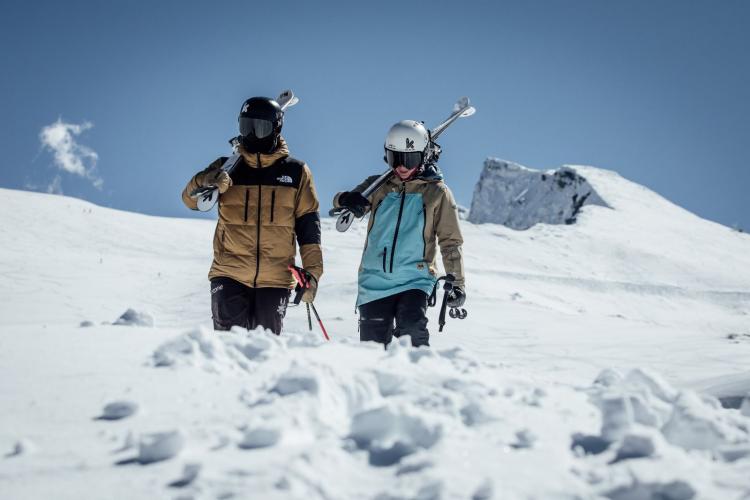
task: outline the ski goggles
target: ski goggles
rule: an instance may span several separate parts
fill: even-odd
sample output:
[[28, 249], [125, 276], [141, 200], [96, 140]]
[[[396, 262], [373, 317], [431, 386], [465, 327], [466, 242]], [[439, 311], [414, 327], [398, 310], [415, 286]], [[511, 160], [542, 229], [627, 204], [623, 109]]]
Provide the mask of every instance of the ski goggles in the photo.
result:
[[263, 119], [247, 117], [239, 117], [239, 126], [240, 134], [245, 137], [252, 136], [261, 139], [270, 136], [274, 130], [274, 123], [271, 121]]
[[393, 151], [387, 148], [385, 149], [386, 155], [386, 161], [390, 167], [395, 169], [400, 166], [404, 166], [405, 168], [410, 169], [421, 166], [424, 158], [423, 152], [419, 151], [405, 152]]

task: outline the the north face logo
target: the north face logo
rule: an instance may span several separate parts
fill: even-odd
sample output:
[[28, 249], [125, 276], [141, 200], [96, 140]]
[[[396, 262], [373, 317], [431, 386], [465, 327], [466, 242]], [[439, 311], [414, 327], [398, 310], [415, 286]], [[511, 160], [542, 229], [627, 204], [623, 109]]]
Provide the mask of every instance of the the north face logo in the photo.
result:
[[414, 140], [412, 140], [408, 138], [406, 138], [406, 148], [409, 149], [414, 149]]
[[289, 176], [288, 175], [284, 175], [277, 178], [277, 181], [281, 183], [290, 184], [294, 183], [293, 182], [293, 179]]

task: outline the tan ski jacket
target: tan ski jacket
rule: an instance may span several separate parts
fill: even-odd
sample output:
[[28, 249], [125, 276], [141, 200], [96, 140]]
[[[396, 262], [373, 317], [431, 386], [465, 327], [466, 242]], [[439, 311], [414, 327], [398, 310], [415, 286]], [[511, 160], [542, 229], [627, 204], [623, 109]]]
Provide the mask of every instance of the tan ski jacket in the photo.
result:
[[[295, 263], [296, 247], [298, 243], [303, 266], [319, 280], [323, 272], [319, 205], [310, 168], [303, 162], [291, 157], [285, 141], [281, 137], [279, 146], [273, 154], [250, 154], [240, 147], [242, 161], [231, 174], [232, 186], [218, 198], [218, 220], [213, 241], [214, 257], [208, 278], [228, 277], [253, 288], [268, 287], [280, 287], [291, 288], [295, 282], [287, 266]], [[182, 194], [183, 203], [190, 209], [197, 210], [197, 201], [188, 194], [198, 187], [196, 175], [188, 183]], [[220, 168], [227, 158], [221, 156], [207, 168]]]

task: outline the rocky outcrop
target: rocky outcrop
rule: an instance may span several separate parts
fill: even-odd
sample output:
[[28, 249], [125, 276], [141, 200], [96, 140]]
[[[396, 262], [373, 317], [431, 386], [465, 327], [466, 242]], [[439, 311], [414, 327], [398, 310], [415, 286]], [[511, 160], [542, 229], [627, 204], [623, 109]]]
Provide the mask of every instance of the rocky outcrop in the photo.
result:
[[480, 179], [475, 188], [468, 220], [474, 223], [496, 223], [520, 230], [527, 229], [538, 223], [557, 224], [573, 224], [583, 206], [592, 205], [608, 206], [587, 181], [572, 168], [562, 167], [553, 171], [541, 171], [527, 168], [515, 163], [495, 158], [486, 158]]

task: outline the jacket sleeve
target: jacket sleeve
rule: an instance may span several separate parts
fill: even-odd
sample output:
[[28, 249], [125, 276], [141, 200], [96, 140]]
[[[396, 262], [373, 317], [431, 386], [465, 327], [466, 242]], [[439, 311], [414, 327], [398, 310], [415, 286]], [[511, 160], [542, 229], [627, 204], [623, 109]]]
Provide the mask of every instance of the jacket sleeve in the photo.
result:
[[447, 186], [443, 185], [443, 195], [438, 206], [435, 220], [436, 232], [444, 266], [446, 273], [454, 275], [456, 279], [454, 283], [456, 286], [465, 287], [465, 279], [462, 249], [463, 239], [460, 228], [456, 203], [451, 191]]
[[209, 165], [207, 168], [199, 172], [192, 177], [182, 192], [182, 200], [185, 205], [192, 210], [197, 210], [197, 198], [191, 198], [190, 193], [197, 188], [202, 187], [199, 183], [197, 179], [199, 175], [208, 171], [218, 169], [223, 165], [227, 158], [228, 157], [220, 157]]
[[[381, 176], [378, 175], [374, 175], [366, 178], [363, 182], [358, 185], [350, 191], [362, 193], [376, 180]], [[340, 208], [339, 197], [344, 192], [339, 192], [334, 196], [333, 203], [334, 208]], [[372, 203], [374, 192], [367, 199]]]
[[323, 273], [323, 262], [321, 244], [321, 231], [319, 209], [319, 204], [311, 172], [308, 166], [304, 165], [296, 197], [295, 216], [295, 230], [303, 267], [319, 280]]

